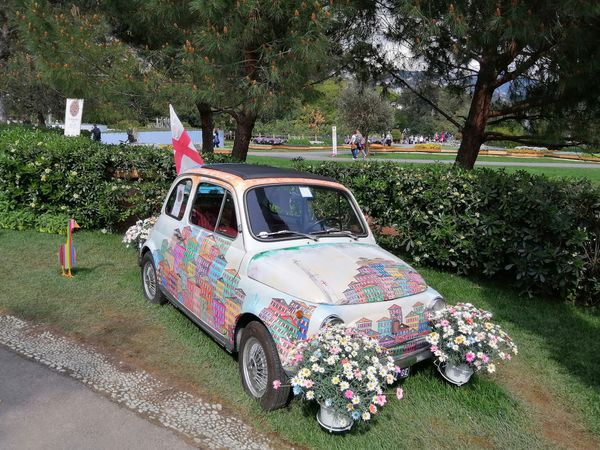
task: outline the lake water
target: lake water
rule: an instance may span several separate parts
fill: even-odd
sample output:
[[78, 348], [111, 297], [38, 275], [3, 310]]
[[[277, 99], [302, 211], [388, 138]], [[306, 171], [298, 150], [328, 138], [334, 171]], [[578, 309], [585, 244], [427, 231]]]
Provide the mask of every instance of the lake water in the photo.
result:
[[[171, 136], [171, 130], [167, 131], [141, 131], [137, 132], [137, 143], [142, 144], [162, 144], [169, 145], [172, 143]], [[117, 144], [127, 140], [127, 132], [103, 132], [101, 136], [102, 142], [106, 144]], [[193, 143], [200, 145], [202, 141], [202, 130], [195, 130], [189, 131], [188, 132]]]

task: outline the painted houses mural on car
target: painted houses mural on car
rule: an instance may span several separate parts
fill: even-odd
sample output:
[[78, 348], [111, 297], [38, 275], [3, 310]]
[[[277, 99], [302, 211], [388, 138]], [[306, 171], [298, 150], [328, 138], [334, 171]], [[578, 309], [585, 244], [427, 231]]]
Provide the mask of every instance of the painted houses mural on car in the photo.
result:
[[270, 302], [267, 308], [265, 308], [259, 313], [259, 317], [270, 330], [274, 341], [279, 352], [282, 358], [286, 355], [297, 340], [306, 339], [310, 320], [313, 310], [316, 308], [301, 301], [293, 300], [288, 303], [282, 298], [273, 298]]
[[388, 349], [393, 357], [399, 358], [430, 345], [423, 338], [431, 332], [427, 317], [425, 304], [416, 301], [408, 314], [404, 315], [401, 305], [394, 304], [387, 308], [388, 314], [376, 320], [365, 317], [362, 317], [353, 324], [356, 328], [371, 337], [379, 341], [380, 345]]
[[194, 233], [191, 227], [184, 227], [181, 231], [182, 240], [174, 237], [163, 240], [160, 250], [154, 254], [160, 283], [171, 295], [202, 321], [221, 334], [233, 339], [233, 331], [245, 297], [245, 292], [237, 286], [240, 280], [236, 269], [227, 267], [226, 254], [231, 244], [231, 240], [201, 229]]
[[270, 298], [266, 291], [264, 297], [255, 292], [255, 301], [244, 304], [246, 293], [239, 285], [240, 279], [236, 270], [228, 266], [226, 256], [232, 241], [219, 235], [200, 229], [194, 233], [191, 227], [184, 227], [181, 232], [182, 239], [173, 238], [163, 240], [161, 248], [154, 256], [156, 262], [161, 285], [176, 299], [198, 318], [233, 342], [235, 325], [243, 309], [253, 313], [261, 319], [270, 331], [280, 354], [285, 355], [297, 339], [306, 339], [311, 315], [315, 307], [298, 300], [279, 298]]
[[[352, 304], [369, 303], [392, 300], [424, 292], [428, 289], [425, 281], [415, 270], [376, 245], [355, 243], [344, 243], [326, 244], [313, 244], [266, 251], [255, 255], [249, 265], [248, 272], [249, 277], [295, 297], [317, 303], [340, 304]], [[355, 267], [355, 271], [345, 269]]]

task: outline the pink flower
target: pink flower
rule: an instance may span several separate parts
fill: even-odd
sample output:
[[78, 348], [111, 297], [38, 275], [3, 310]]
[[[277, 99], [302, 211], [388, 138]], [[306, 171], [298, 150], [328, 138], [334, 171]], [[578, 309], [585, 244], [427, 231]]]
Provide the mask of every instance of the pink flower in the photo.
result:
[[488, 356], [484, 354], [483, 356], [482, 354], [482, 358], [481, 358], [484, 363], [488, 363], [489, 362], [489, 358]]
[[312, 388], [314, 384], [314, 381], [309, 379], [306, 379], [304, 382], [304, 387], [308, 388]]
[[381, 406], [383, 406], [386, 404], [387, 400], [385, 395], [381, 394], [382, 395], [377, 395], [375, 399], [375, 403]]
[[303, 357], [302, 353], [299, 353], [295, 355], [294, 359], [294, 363], [296, 364], [300, 362], [301, 360], [302, 362]]
[[465, 356], [465, 360], [469, 363], [473, 362], [476, 357], [476, 355], [472, 352], [467, 352]]
[[353, 391], [348, 389], [344, 393], [344, 397], [347, 399], [352, 399], [354, 395]]
[[431, 352], [435, 352], [434, 353], [440, 349], [437, 346], [433, 345], [431, 347]]
[[337, 347], [333, 347], [330, 349], [330, 353], [334, 355], [338, 354], [339, 352], [340, 354], [341, 349]]
[[400, 373], [402, 369], [398, 366], [396, 365], [394, 368], [396, 373]]
[[355, 369], [354, 372], [354, 377], [359, 380], [361, 380], [363, 376], [360, 370], [361, 369]]
[[396, 396], [398, 400], [400, 400], [402, 399], [404, 395], [403, 390], [402, 388], [397, 388], [396, 391]]
[[277, 390], [281, 387], [281, 381], [279, 380], [274, 380], [273, 383], [273, 387], [276, 391]]
[[447, 320], [442, 320], [440, 323], [441, 326], [443, 327], [447, 327], [449, 325], [449, 321]]

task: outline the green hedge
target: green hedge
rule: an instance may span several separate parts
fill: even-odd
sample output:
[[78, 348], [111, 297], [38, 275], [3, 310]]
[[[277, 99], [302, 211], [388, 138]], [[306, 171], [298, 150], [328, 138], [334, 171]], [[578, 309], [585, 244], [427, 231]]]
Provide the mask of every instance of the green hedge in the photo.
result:
[[404, 167], [391, 163], [367, 163], [355, 165], [299, 162], [297, 168], [337, 179], [352, 190], [366, 213], [374, 218], [378, 225], [395, 227], [399, 236], [380, 236], [380, 241], [393, 250], [409, 254], [415, 262], [464, 274], [475, 274], [505, 279], [527, 293], [542, 293], [590, 305], [600, 302], [600, 189], [586, 181], [554, 180], [522, 171], [511, 174], [496, 170], [480, 169], [465, 171], [445, 166]]
[[[31, 228], [47, 232], [59, 232], [66, 228], [67, 218], [72, 217], [84, 228], [115, 230], [139, 218], [147, 217], [159, 210], [167, 190], [176, 176], [172, 153], [169, 149], [151, 146], [130, 146], [106, 145], [94, 142], [85, 137], [64, 137], [60, 133], [29, 127], [9, 126], [0, 129], [0, 228], [24, 229]], [[133, 168], [137, 169], [140, 178], [133, 181], [129, 175]]]

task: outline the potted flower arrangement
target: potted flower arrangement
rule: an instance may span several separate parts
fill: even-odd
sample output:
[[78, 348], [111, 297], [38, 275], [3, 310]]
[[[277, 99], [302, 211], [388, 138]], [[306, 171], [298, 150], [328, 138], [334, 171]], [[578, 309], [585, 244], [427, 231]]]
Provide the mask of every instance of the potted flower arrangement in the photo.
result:
[[355, 420], [369, 421], [388, 401], [383, 389], [396, 381], [398, 368], [394, 365], [394, 361], [376, 341], [354, 329], [339, 325], [324, 327], [319, 333], [309, 339], [298, 342], [289, 354], [289, 363], [297, 369], [296, 375], [290, 380], [295, 395], [303, 395], [308, 400], [315, 400], [321, 405], [317, 418], [322, 427], [332, 432], [339, 432], [349, 430]]
[[475, 371], [485, 370], [489, 373], [495, 372], [497, 362], [511, 360], [513, 355], [519, 353], [517, 347], [507, 333], [502, 330], [500, 326], [491, 322], [492, 313], [478, 309], [469, 303], [460, 303], [455, 306], [451, 306], [433, 313], [430, 317], [433, 330], [425, 339], [431, 344], [431, 350], [436, 358], [436, 364], [442, 376], [454, 384], [461, 385], [467, 382]]
[[149, 234], [158, 218], [153, 216], [143, 220], [138, 220], [135, 225], [129, 227], [124, 236], [122, 241], [127, 247], [134, 246], [139, 249], [146, 240], [148, 238]]

